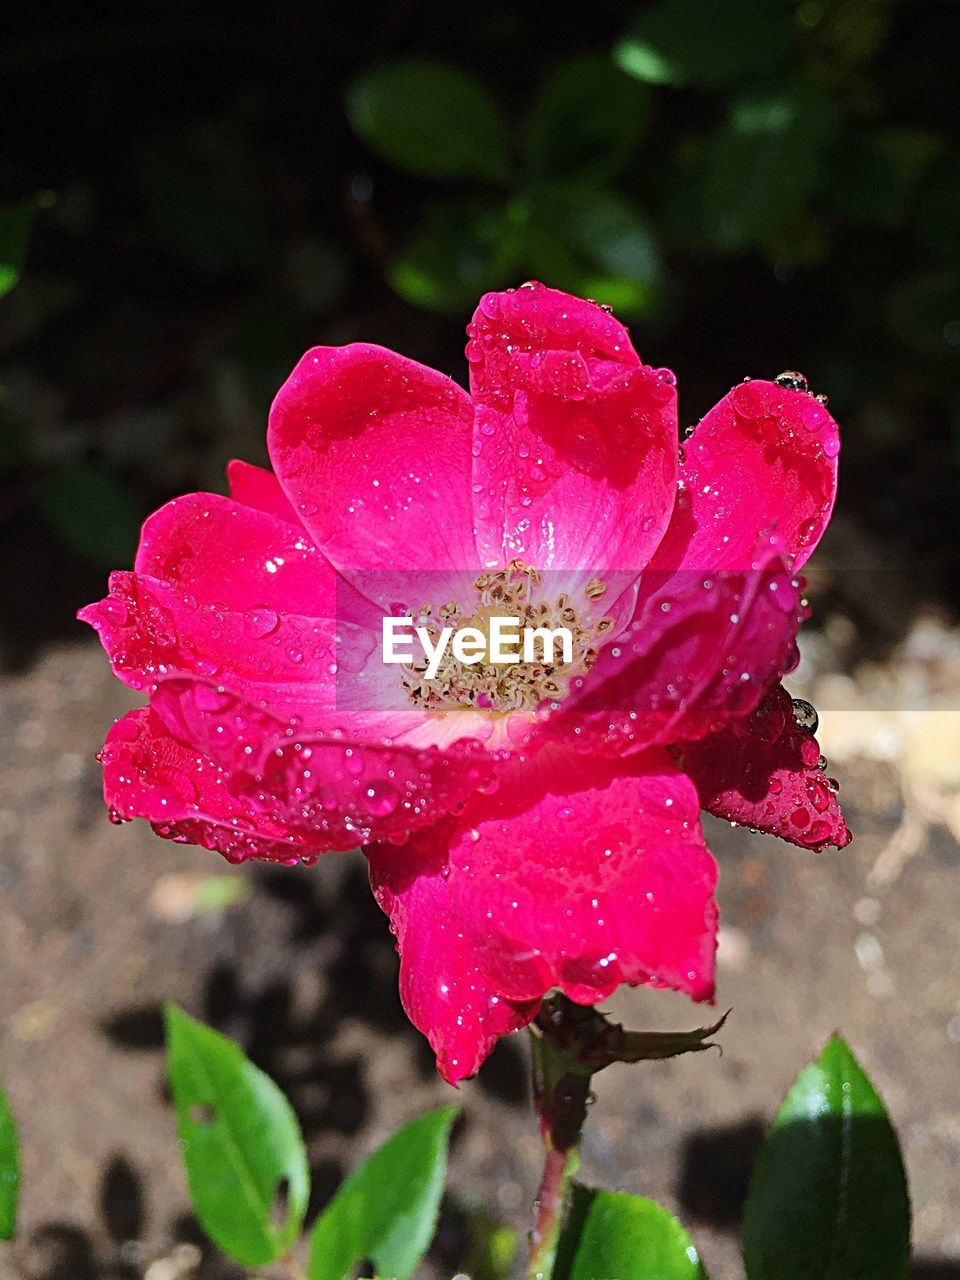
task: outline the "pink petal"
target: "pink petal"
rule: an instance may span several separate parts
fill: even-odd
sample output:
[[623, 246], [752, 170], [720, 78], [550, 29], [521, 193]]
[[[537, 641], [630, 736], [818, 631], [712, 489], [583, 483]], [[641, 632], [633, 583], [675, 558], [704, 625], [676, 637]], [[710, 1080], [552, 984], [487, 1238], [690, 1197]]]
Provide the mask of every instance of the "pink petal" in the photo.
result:
[[703, 843], [696, 790], [661, 751], [633, 757], [627, 762], [601, 761], [556, 748], [514, 768], [491, 797], [478, 796], [457, 822], [448, 842], [449, 888], [457, 919], [485, 974], [501, 993], [514, 1000], [535, 999], [556, 985], [579, 1003], [605, 1000], [621, 982], [669, 987], [703, 1001], [712, 998], [714, 981], [716, 865]]
[[427, 1036], [442, 1076], [453, 1085], [476, 1072], [499, 1038], [526, 1025], [537, 1013], [540, 1001], [514, 1002], [504, 999], [484, 976], [457, 923], [450, 901], [448, 885], [439, 866], [424, 865], [411, 846], [377, 845], [368, 852], [372, 885], [380, 906], [389, 915], [401, 959], [400, 974], [401, 999], [411, 1021]]
[[836, 494], [839, 435], [834, 419], [813, 396], [757, 379], [736, 385], [702, 420], [684, 446], [685, 459], [680, 468], [681, 489], [670, 526], [651, 563], [656, 569], [744, 569], [753, 562], [755, 549], [767, 534], [774, 533], [796, 569], [810, 557], [828, 522]]
[[313, 617], [335, 617], [337, 579], [333, 568], [303, 530], [269, 513], [253, 509], [220, 495], [197, 493], [172, 500], [147, 519], [143, 527], [135, 564], [136, 573], [167, 582], [186, 596], [211, 602], [219, 601], [238, 611], [266, 602], [272, 607]]
[[796, 629], [805, 613], [797, 586], [775, 552], [766, 563], [744, 572], [647, 571], [642, 578], [633, 618], [602, 649], [594, 666], [542, 726], [541, 735], [552, 739], [573, 735], [582, 750], [618, 754], [640, 750], [654, 744], [699, 737], [752, 710], [768, 689], [794, 662]]
[[608, 569], [636, 573], [644, 567], [665, 531], [674, 499], [677, 453], [676, 396], [671, 373], [642, 366], [623, 327], [603, 308], [538, 284], [484, 296], [473, 318], [467, 350], [475, 408], [473, 483], [479, 546], [484, 564], [500, 564], [516, 556], [540, 569], [584, 570], [584, 579]]
[[476, 741], [467, 740], [444, 750], [392, 746], [380, 740], [350, 739], [334, 731], [326, 736], [305, 733], [294, 718], [284, 720], [266, 708], [207, 680], [166, 678], [156, 686], [151, 699], [151, 716], [178, 742], [187, 743], [216, 769], [232, 797], [242, 806], [251, 830], [268, 838], [277, 823], [295, 839], [318, 850], [347, 849], [392, 837], [403, 838], [411, 831], [433, 823], [464, 803], [477, 787], [490, 783], [496, 763]]
[[[391, 740], [415, 734], [425, 716], [408, 704], [394, 715], [379, 702], [359, 713], [340, 709], [334, 667], [329, 663], [330, 621], [286, 617], [265, 637], [251, 632], [243, 614], [196, 604], [186, 611], [177, 595], [163, 584], [131, 574], [113, 574], [111, 596], [84, 611], [84, 618], [97, 628], [117, 674], [132, 687], [149, 692], [153, 713], [181, 742], [190, 743], [221, 770], [232, 792], [253, 812], [281, 820], [286, 828], [325, 848], [349, 848], [429, 824], [464, 802], [477, 786], [489, 782], [497, 762], [469, 732], [442, 745]], [[278, 635], [284, 644], [277, 652], [268, 647]], [[376, 657], [374, 672], [385, 670]]]
[[[322, 687], [327, 706], [333, 699], [334, 619], [347, 589], [301, 527], [216, 494], [194, 494], [169, 502], [145, 522], [136, 559], [137, 572], [111, 575], [109, 598], [82, 610], [79, 616], [97, 629], [118, 675], [134, 688], [148, 689], [156, 680], [178, 674], [218, 677], [235, 688], [311, 681], [315, 692]], [[373, 627], [372, 606], [366, 606]]]
[[216, 495], [197, 494], [168, 503], [145, 523], [136, 562], [138, 572], [112, 574], [110, 597], [82, 611], [80, 616], [97, 629], [119, 676], [134, 687], [147, 690], [160, 679], [183, 675], [212, 679], [284, 716], [295, 714], [315, 731], [354, 728], [358, 717], [380, 735], [403, 730], [423, 721], [401, 688], [395, 670], [380, 662], [380, 611], [343, 581], [301, 527]]
[[228, 463], [227, 470], [230, 497], [235, 501], [258, 510], [271, 514], [299, 526], [300, 521], [272, 472], [241, 460], [235, 459]]
[[[471, 733], [481, 715], [464, 718], [459, 735], [449, 731], [441, 749], [436, 728], [401, 694], [399, 708], [386, 702], [388, 690], [357, 707], [358, 693], [347, 683], [346, 710], [333, 662], [333, 621], [257, 610], [250, 614], [194, 602], [188, 607], [174, 590], [157, 580], [119, 572], [111, 577], [111, 596], [81, 613], [98, 631], [117, 674], [131, 686], [150, 694], [153, 712], [180, 741], [191, 744], [223, 771], [232, 792], [255, 812], [280, 819], [287, 828], [326, 848], [349, 848], [435, 822], [492, 778], [497, 761]], [[374, 677], [386, 681], [388, 671], [375, 654], [369, 665]]]
[[275, 818], [253, 810], [231, 791], [227, 776], [212, 760], [174, 739], [151, 709], [142, 708], [127, 714], [111, 727], [103, 749], [104, 797], [116, 822], [145, 817], [159, 835], [169, 839], [196, 844], [218, 852], [234, 862], [257, 859], [293, 864], [320, 851], [320, 847], [284, 828]]
[[450, 378], [383, 348], [362, 343], [339, 348], [315, 348], [305, 354], [276, 397], [270, 413], [268, 445], [276, 474], [299, 515], [329, 559], [351, 578], [364, 571], [472, 569], [478, 564], [473, 532], [470, 487], [472, 411], [468, 395]]
[[248, 608], [230, 608], [221, 601], [202, 601], [152, 577], [120, 571], [111, 574], [109, 596], [81, 611], [79, 616], [96, 629], [117, 675], [133, 688], [151, 692], [159, 681], [185, 675], [221, 683], [258, 701], [284, 708], [291, 701], [299, 703], [302, 714], [309, 709], [315, 718], [332, 713], [336, 705], [335, 620], [281, 612], [276, 606], [279, 600], [268, 591]]
[[[276, 517], [213, 495], [195, 495], [167, 505], [146, 523], [137, 562], [142, 572], [112, 574], [110, 596], [80, 613], [98, 632], [119, 677], [151, 696], [153, 710], [182, 742], [189, 742], [226, 772], [232, 793], [259, 812], [276, 816], [290, 829], [326, 847], [346, 848], [434, 822], [490, 778], [496, 762], [474, 735], [479, 728], [492, 733], [492, 720], [479, 714], [456, 717], [456, 725], [440, 726], [411, 704], [395, 670], [379, 660], [379, 611], [340, 578], [304, 532]], [[346, 654], [336, 638], [349, 641]]]
[[790, 696], [778, 685], [751, 715], [697, 742], [681, 746], [683, 766], [695, 782], [704, 808], [728, 820], [775, 835], [803, 847], [820, 850], [832, 844], [842, 849], [851, 839], [834, 790], [818, 765], [820, 750], [814, 735], [796, 724]]

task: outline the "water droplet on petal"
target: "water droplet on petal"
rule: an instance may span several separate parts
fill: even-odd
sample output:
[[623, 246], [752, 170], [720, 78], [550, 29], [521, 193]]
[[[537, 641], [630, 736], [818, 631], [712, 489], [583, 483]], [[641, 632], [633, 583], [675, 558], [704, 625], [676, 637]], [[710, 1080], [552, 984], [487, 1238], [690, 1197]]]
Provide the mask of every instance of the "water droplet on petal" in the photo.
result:
[[279, 627], [279, 616], [276, 611], [265, 606], [255, 606], [246, 612], [244, 616], [244, 622], [251, 636], [255, 638], [263, 638], [273, 633]]
[[399, 801], [399, 796], [395, 787], [387, 781], [370, 784], [363, 792], [363, 804], [370, 814], [376, 817], [386, 817], [396, 809]]
[[804, 392], [809, 392], [809, 386], [808, 381], [803, 374], [795, 370], [788, 370], [781, 373], [775, 377], [774, 382], [778, 385], [786, 389]]
[[816, 733], [819, 723], [818, 713], [811, 703], [803, 699], [793, 699], [793, 712], [795, 721], [798, 727], [810, 733]]

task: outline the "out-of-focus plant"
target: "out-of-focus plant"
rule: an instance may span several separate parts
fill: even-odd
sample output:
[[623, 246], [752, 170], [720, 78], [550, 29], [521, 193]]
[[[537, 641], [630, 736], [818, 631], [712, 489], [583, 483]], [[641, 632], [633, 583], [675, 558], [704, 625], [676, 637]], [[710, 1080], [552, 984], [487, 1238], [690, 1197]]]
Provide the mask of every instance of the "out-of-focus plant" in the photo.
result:
[[[125, 482], [107, 468], [91, 461], [64, 461], [42, 476], [33, 487], [32, 498], [37, 511], [67, 544], [93, 563], [110, 565], [119, 555], [128, 554], [144, 514], [137, 500]], [[10, 292], [20, 281], [32, 227], [39, 212], [54, 205], [53, 197], [47, 192], [0, 211], [0, 299]], [[0, 434], [0, 475], [22, 460], [21, 454], [28, 451], [28, 442], [5, 421]]]
[[778, 0], [738, 1], [718, 7], [705, 0], [658, 0], [642, 10], [613, 51], [616, 64], [638, 81], [667, 91], [683, 90], [713, 106], [700, 127], [687, 130], [674, 148], [659, 225], [665, 239], [724, 252], [758, 251], [772, 261], [808, 266], [822, 261], [831, 253], [831, 236], [848, 223], [889, 228], [918, 214], [912, 198], [945, 147], [945, 139], [932, 131], [888, 125], [867, 77], [889, 30], [896, 7], [892, 0], [849, 0], [834, 6]]
[[[848, 466], [858, 521], [918, 543], [946, 577], [956, 573], [946, 542], [926, 531], [953, 510], [960, 436], [960, 240], [958, 236], [960, 88], [950, 59], [958, 22], [955, 6], [941, 6], [934, 24], [902, 0], [656, 0], [591, 14], [592, 51], [582, 51], [582, 14], [560, 5], [546, 27], [532, 7], [458, 31], [459, 69], [437, 63], [450, 45], [442, 16], [407, 27], [395, 5], [369, 55], [363, 14], [343, 18], [337, 40], [311, 55], [309, 92], [301, 91], [298, 41], [283, 42], [236, 81], [236, 94], [184, 94], [175, 113], [130, 113], [121, 132], [91, 126], [88, 140], [67, 154], [61, 130], [45, 128], [41, 178], [22, 155], [7, 167], [7, 212], [0, 216], [0, 289], [19, 271], [29, 194], [41, 180], [57, 192], [57, 205], [32, 234], [24, 284], [2, 302], [0, 456], [4, 520], [38, 516], [88, 562], [115, 561], [89, 514], [107, 509], [117, 530], [152, 504], [250, 438], [292, 346], [348, 337], [373, 310], [385, 341], [406, 321], [425, 350], [436, 342], [452, 358], [452, 332], [385, 305], [377, 273], [416, 306], [457, 316], [481, 291], [535, 275], [611, 303], [630, 319], [670, 330], [670, 350], [703, 371], [700, 405], [711, 377], [755, 362], [758, 313], [765, 317], [765, 357], [805, 367], [849, 419], [861, 444]], [[157, 78], [170, 83], [196, 36], [185, 17], [171, 19], [156, 61]], [[59, 81], [53, 63], [35, 76], [37, 96], [54, 112]], [[236, 39], [259, 40], [256, 19], [237, 19]], [[373, 155], [375, 184], [351, 181]], [[916, 519], [920, 491], [931, 520]]]
[[[293, 1111], [276, 1085], [247, 1059], [238, 1046], [171, 1006], [167, 1014], [170, 1077], [188, 1183], [197, 1217], [216, 1246], [248, 1268], [274, 1264], [308, 1280], [346, 1280], [363, 1263], [373, 1263], [375, 1274], [407, 1280], [425, 1257], [437, 1226], [455, 1107], [443, 1107], [408, 1123], [352, 1172], [306, 1234], [301, 1236], [310, 1184], [304, 1145]], [[756, 1163], [745, 1213], [743, 1244], [747, 1280], [903, 1280], [908, 1265], [910, 1217], [905, 1177], [897, 1140], [881, 1100], [844, 1041], [834, 1035], [818, 1059], [799, 1075], [779, 1110]], [[707, 1272], [687, 1231], [666, 1210], [646, 1198], [573, 1184], [561, 1232], [529, 1272], [546, 1280], [706, 1280]], [[498, 1280], [509, 1274], [516, 1238], [486, 1223], [487, 1250], [463, 1261], [480, 1280]], [[563, 1098], [572, 1072], [588, 1085], [592, 1068], [574, 1057], [553, 1060], [555, 1100]]]
[[587, 54], [560, 63], [547, 74], [527, 112], [520, 136], [515, 137], [493, 91], [480, 78], [441, 63], [416, 61], [390, 63], [359, 79], [347, 92], [347, 111], [354, 129], [379, 155], [405, 172], [447, 188], [426, 198], [411, 239], [389, 262], [388, 277], [395, 290], [410, 302], [456, 315], [482, 290], [501, 287], [524, 275], [540, 276], [573, 293], [601, 297], [625, 314], [644, 315], [655, 309], [660, 275], [660, 259], [642, 208], [624, 198], [616, 180], [633, 162], [648, 119], [650, 91], [617, 69], [604, 54]]
[[0, 1090], [0, 1240], [11, 1240], [15, 1231], [20, 1179], [19, 1139], [14, 1118], [2, 1090]]
[[9, 292], [19, 280], [27, 245], [29, 234], [38, 205], [36, 200], [28, 200], [14, 206], [0, 209], [0, 298]]
[[[405, 196], [409, 235], [397, 231], [386, 278], [405, 299], [431, 310], [459, 312], [465, 298], [526, 274], [592, 295], [632, 317], [668, 325], [680, 314], [676, 299], [701, 290], [724, 261], [723, 300], [756, 296], [758, 263], [809, 310], [820, 296], [824, 317], [805, 338], [823, 383], [841, 407], [856, 408], [872, 447], [885, 454], [912, 440], [916, 395], [927, 396], [947, 420], [960, 421], [955, 389], [960, 343], [960, 155], [947, 62], [911, 35], [908, 7], [894, 0], [729, 0], [656, 0], [640, 7], [611, 45], [519, 79], [489, 63], [481, 75], [418, 61], [382, 63], [353, 84], [345, 97], [353, 128], [384, 161], [425, 182]], [[944, 454], [935, 411], [927, 415], [930, 462]], [[733, 314], [723, 322], [723, 342], [737, 346], [737, 321]], [[930, 76], [929, 102], [924, 100], [923, 76]]]

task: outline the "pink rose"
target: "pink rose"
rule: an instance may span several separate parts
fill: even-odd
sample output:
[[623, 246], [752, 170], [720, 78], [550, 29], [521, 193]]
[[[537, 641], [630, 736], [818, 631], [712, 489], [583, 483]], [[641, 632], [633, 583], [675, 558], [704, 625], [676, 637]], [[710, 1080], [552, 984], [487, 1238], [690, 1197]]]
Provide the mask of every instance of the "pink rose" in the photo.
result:
[[[308, 351], [277, 394], [267, 438], [274, 474], [238, 461], [229, 466], [231, 498], [198, 493], [171, 501], [145, 523], [133, 571], [112, 574], [109, 596], [80, 613], [99, 633], [117, 675], [149, 700], [110, 729], [103, 753], [105, 797], [116, 819], [147, 818], [160, 835], [217, 850], [236, 863], [252, 857], [290, 864], [361, 845], [368, 859], [374, 891], [397, 935], [403, 1003], [452, 1083], [475, 1072], [498, 1037], [528, 1023], [553, 986], [583, 1004], [604, 1000], [622, 982], [673, 988], [705, 1001], [714, 993], [716, 867], [700, 832], [701, 807], [815, 850], [850, 839], [812, 734], [798, 723], [779, 679], [795, 659], [795, 634], [806, 611], [796, 575], [828, 523], [836, 488], [838, 429], [823, 404], [800, 388], [759, 380], [739, 384], [703, 419], [678, 456], [675, 378], [639, 362], [625, 330], [604, 308], [537, 285], [483, 297], [469, 329], [470, 396], [447, 377], [382, 348], [361, 344]], [[449, 658], [432, 681], [416, 663], [386, 665], [380, 648], [384, 615], [413, 617], [432, 634], [486, 622], [495, 611], [519, 616], [523, 627], [566, 624], [574, 641], [569, 661], [470, 666]]]

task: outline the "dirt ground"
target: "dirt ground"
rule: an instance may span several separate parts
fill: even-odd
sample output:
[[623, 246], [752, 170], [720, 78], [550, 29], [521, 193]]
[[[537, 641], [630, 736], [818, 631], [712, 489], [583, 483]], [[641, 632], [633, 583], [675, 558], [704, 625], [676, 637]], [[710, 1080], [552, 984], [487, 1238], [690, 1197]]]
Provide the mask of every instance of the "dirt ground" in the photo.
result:
[[[332, 856], [314, 870], [232, 870], [209, 853], [160, 841], [142, 824], [111, 828], [102, 809], [94, 753], [111, 719], [130, 705], [93, 640], [51, 646], [0, 685], [0, 1019], [3, 1029], [0, 1074], [21, 1126], [24, 1168], [20, 1239], [0, 1254], [2, 1280], [133, 1280], [180, 1241], [195, 1241], [164, 1082], [159, 1008], [169, 998], [236, 1037], [290, 1093], [308, 1135], [318, 1205], [330, 1194], [341, 1174], [402, 1121], [451, 1096], [399, 1008], [392, 941], [354, 855]], [[748, 1171], [760, 1134], [790, 1081], [836, 1027], [842, 1029], [885, 1097], [902, 1139], [914, 1195], [915, 1280], [960, 1278], [960, 846], [957, 842], [957, 712], [936, 713], [960, 686], [957, 638], [946, 627], [919, 623], [899, 653], [896, 679], [866, 666], [852, 677], [835, 673], [844, 627], [812, 637], [795, 690], [820, 697], [824, 745], [840, 778], [856, 841], [841, 854], [813, 855], [712, 822], [708, 835], [722, 865], [719, 1003], [734, 1010], [721, 1036], [725, 1052], [630, 1068], [617, 1066], [599, 1077], [584, 1148], [585, 1179], [649, 1194], [682, 1215], [714, 1280], [740, 1278], [736, 1231]], [[495, 1216], [524, 1228], [536, 1183], [539, 1147], [526, 1097], [526, 1044], [518, 1037], [501, 1045], [478, 1079], [461, 1088], [463, 1114], [452, 1156], [449, 1203], [432, 1264], [438, 1276], [456, 1268], [464, 1206], [481, 1200]], [[669, 993], [624, 992], [610, 1003], [612, 1012], [636, 1027], [694, 1027], [702, 1013]], [[209, 877], [241, 878], [250, 896], [209, 914], [196, 910], [197, 887]], [[235, 1274], [208, 1257], [199, 1274], [210, 1278]], [[877, 711], [876, 682], [884, 685], [886, 709]]]

